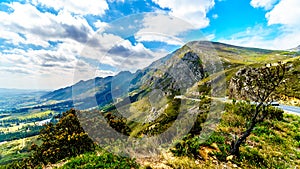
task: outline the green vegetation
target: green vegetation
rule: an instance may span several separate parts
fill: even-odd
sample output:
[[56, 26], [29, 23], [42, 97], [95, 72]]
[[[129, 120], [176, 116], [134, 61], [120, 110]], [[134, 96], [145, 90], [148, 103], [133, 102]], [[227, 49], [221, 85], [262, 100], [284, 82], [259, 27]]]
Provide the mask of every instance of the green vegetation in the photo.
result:
[[75, 114], [75, 110], [71, 109], [63, 114], [63, 116], [55, 126], [51, 123], [47, 125], [42, 129], [38, 138], [43, 142], [39, 145], [33, 143], [30, 148], [31, 152], [30, 156], [22, 161], [16, 161], [8, 165], [8, 166], [20, 168], [32, 168], [36, 166], [43, 165], [50, 163], [54, 163], [67, 157], [75, 156], [81, 154], [85, 152], [94, 150], [94, 143], [87, 135], [83, 130]]
[[278, 89], [277, 92], [278, 100], [280, 100], [286, 104], [298, 106], [300, 106], [300, 62], [300, 57], [296, 58], [295, 58], [287, 60], [287, 66], [289, 69], [286, 74], [285, 77], [285, 84]]
[[110, 153], [108, 153], [104, 151], [101, 151], [97, 153], [86, 153], [70, 159], [69, 158], [68, 162], [61, 167], [59, 168], [62, 169], [87, 168], [92, 169], [101, 168], [120, 169], [128, 169], [139, 168], [140, 166], [133, 160], [129, 158], [117, 156]]
[[[164, 73], [163, 69], [141, 71], [142, 73], [135, 80], [129, 96], [132, 103], [128, 104], [122, 99], [122, 91], [116, 105], [112, 104], [108, 95], [110, 90], [109, 79], [99, 79], [99, 85], [96, 91], [106, 91], [97, 93], [97, 101], [104, 104], [99, 106], [100, 111], [92, 110], [95, 112], [68, 110], [57, 123], [47, 125], [39, 132], [41, 126], [35, 125], [36, 122], [53, 117], [51, 112], [20, 114], [16, 116], [1, 116], [3, 130], [0, 134], [0, 139], [4, 140], [10, 138], [16, 139], [25, 137], [31, 132], [40, 133], [38, 137], [29, 138], [8, 142], [0, 145], [0, 164], [4, 164], [1, 168], [41, 168], [45, 167], [72, 168], [155, 168], [168, 168], [265, 168], [295, 168], [300, 166], [300, 117], [284, 113], [280, 110], [269, 106], [261, 105], [262, 109], [257, 110], [257, 105], [251, 105], [249, 101], [235, 101], [226, 104], [220, 123], [210, 135], [198, 137], [202, 130], [203, 124], [208, 124], [207, 116], [215, 117], [210, 108], [213, 101], [218, 104], [211, 95], [211, 84], [214, 78], [218, 78], [224, 73], [226, 77], [226, 82], [230, 82], [237, 72], [245, 67], [251, 67], [251, 70], [258, 70], [266, 64], [281, 62], [286, 63], [287, 70], [284, 78], [285, 84], [278, 87], [273, 98], [277, 100], [282, 100], [289, 104], [290, 99], [300, 100], [299, 86], [300, 64], [299, 53], [246, 48], [214, 43], [216, 51], [223, 63], [224, 69], [212, 75], [201, 71], [209, 68], [202, 65], [210, 55], [210, 51], [204, 51], [200, 54], [186, 46], [175, 52], [174, 58], [169, 58], [166, 69], [176, 68], [176, 61], [180, 58], [192, 63], [192, 67], [199, 71], [203, 79], [193, 86], [189, 86], [186, 98], [195, 98], [190, 100], [184, 98], [171, 77]], [[143, 139], [144, 136], [155, 136], [167, 131], [174, 123], [182, 109], [187, 110], [193, 106], [198, 109], [198, 115], [191, 130], [184, 138], [174, 141], [174, 147], [158, 156], [147, 159], [134, 159], [114, 155], [97, 146], [84, 131], [77, 117], [88, 117], [85, 124], [93, 124], [97, 119], [95, 115], [104, 116], [107, 123], [101, 125], [108, 125], [120, 133], [130, 137]], [[81, 82], [79, 96], [89, 96], [93, 93], [91, 88], [86, 88], [88, 82], [95, 82], [91, 81]], [[231, 151], [238, 139], [243, 136], [250, 127], [251, 131], [240, 144], [238, 155]], [[164, 96], [157, 99], [150, 100], [151, 87], [161, 89]], [[274, 80], [272, 75], [261, 77], [263, 81], [270, 77], [272, 81], [264, 82], [265, 87], [256, 87], [258, 94], [262, 88], [264, 92]], [[107, 137], [98, 130], [102, 129], [95, 124], [89, 134], [103, 134], [98, 137]], [[52, 98], [58, 97], [66, 91], [70, 94], [72, 90], [68, 88], [57, 91], [57, 95], [48, 95]], [[130, 117], [124, 117], [119, 110], [128, 110]], [[253, 115], [258, 114], [259, 120], [252, 126]], [[118, 144], [118, 140], [112, 137], [106, 140]], [[190, 61], [189, 55], [195, 59], [197, 54], [202, 59]], [[196, 47], [207, 49], [205, 44]], [[216, 84], [217, 90], [223, 84]], [[267, 102], [267, 99], [255, 101]], [[244, 85], [237, 92], [245, 89]], [[244, 99], [250, 99], [246, 95]], [[96, 113], [88, 116], [88, 113]], [[146, 121], [134, 121], [142, 119]], [[62, 96], [67, 98], [67, 94]], [[9, 131], [5, 128], [9, 126]], [[180, 128], [175, 130], [180, 132]]]
[[15, 114], [12, 116], [6, 116], [2, 118], [0, 118], [0, 142], [5, 141], [7, 141], [19, 139], [33, 136], [38, 135], [40, 130], [43, 128], [43, 124], [38, 124], [44, 120], [48, 120], [54, 122], [53, 116], [57, 114], [53, 111], [41, 111], [43, 112], [23, 113]]
[[54, 163], [67, 157], [70, 157], [78, 155], [87, 151], [92, 151], [94, 148], [94, 144], [93, 142], [84, 131], [80, 124], [79, 120], [77, 119], [75, 110], [71, 109], [63, 114], [63, 116], [55, 126], [51, 123], [41, 130], [39, 137], [43, 142], [39, 145], [33, 144], [31, 148], [34, 150], [33, 157], [34, 158], [30, 161], [34, 164], [44, 163], [45, 164], [49, 163]]
[[[242, 69], [237, 72], [235, 77], [232, 78], [230, 85], [231, 98], [239, 99], [243, 99], [247, 98], [256, 103], [255, 109], [251, 109], [245, 112], [246, 121], [249, 123], [246, 130], [238, 137], [238, 139], [232, 141], [232, 146], [230, 151], [232, 155], [240, 156], [240, 146], [247, 138], [251, 133], [257, 124], [264, 122], [265, 119], [273, 117], [273, 114], [270, 114], [269, 109], [271, 107], [272, 97], [277, 88], [282, 84], [286, 70], [285, 65], [279, 62], [277, 66], [256, 68], [248, 68]], [[278, 115], [276, 119], [278, 120], [282, 119], [282, 115]]]
[[[244, 115], [248, 112], [249, 109], [255, 109], [255, 106], [244, 102], [240, 102], [236, 104], [226, 104], [226, 111], [223, 115], [221, 122], [217, 130], [204, 142], [197, 136], [192, 137], [191, 135], [185, 137], [183, 140], [179, 141], [171, 151], [176, 156], [187, 156], [190, 161], [200, 160], [200, 163], [204, 163], [211, 167], [217, 167], [223, 165], [231, 165], [233, 163], [242, 168], [293, 168], [300, 165], [300, 154], [299, 150], [300, 146], [299, 141], [299, 135], [300, 117], [288, 114], [284, 114], [282, 120], [277, 120], [277, 114], [282, 114], [282, 111], [274, 108], [269, 110], [269, 114], [273, 115], [264, 122], [256, 126], [249, 138], [250, 138], [247, 142], [242, 144], [240, 157], [236, 158], [230, 157], [230, 152], [231, 142], [234, 138], [233, 136], [245, 130], [247, 125]], [[217, 163], [211, 164], [211, 163], [216, 157]], [[174, 163], [173, 166], [177, 166]]]
[[[38, 138], [30, 140], [23, 140], [26, 142], [22, 144], [22, 140], [6, 143], [1, 147], [6, 153], [2, 160], [2, 164], [9, 163], [5, 165], [0, 166], [0, 168], [40, 168], [49, 164], [54, 164], [67, 158], [68, 162], [60, 168], [139, 168], [139, 165], [133, 160], [129, 158], [116, 156], [99, 148], [95, 149], [96, 145], [94, 143], [83, 130], [77, 117], [74, 108], [62, 114], [64, 115], [55, 125], [51, 123], [47, 125], [42, 129]], [[27, 151], [25, 153], [18, 155], [21, 151]], [[23, 158], [23, 160], [15, 161], [15, 160]], [[25, 147], [20, 148], [21, 144]], [[10, 147], [12, 149], [8, 149], [6, 146]], [[5, 158], [10, 157], [10, 160]]]
[[15, 140], [23, 138], [25, 138], [33, 136], [38, 135], [41, 129], [45, 127], [42, 126], [32, 125], [26, 125], [24, 126], [18, 129], [18, 130], [13, 132], [9, 132], [5, 133], [6, 132], [0, 132], [0, 142], [7, 141]]
[[33, 136], [35, 137], [28, 137], [23, 139], [15, 140], [7, 142], [4, 142], [0, 144], [0, 165], [2, 164], [6, 164], [17, 160], [21, 160], [30, 156], [30, 148], [33, 143], [37, 143], [41, 142], [37, 139], [37, 136]]

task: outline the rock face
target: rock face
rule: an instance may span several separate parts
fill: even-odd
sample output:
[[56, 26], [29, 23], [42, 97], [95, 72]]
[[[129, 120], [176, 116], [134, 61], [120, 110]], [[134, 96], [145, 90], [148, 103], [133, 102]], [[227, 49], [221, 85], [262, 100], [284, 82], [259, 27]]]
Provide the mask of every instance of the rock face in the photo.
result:
[[180, 51], [177, 53], [175, 53], [174, 57], [167, 61], [165, 65], [159, 69], [162, 73], [162, 75], [155, 78], [154, 87], [155, 88], [166, 90], [173, 91], [185, 90], [200, 80], [204, 77], [204, 72], [201, 59], [200, 58], [197, 54], [191, 51], [188, 52], [184, 54], [182, 58], [180, 58]]
[[[233, 64], [230, 59], [239, 60], [248, 59], [248, 53], [257, 56], [274, 52], [273, 51], [260, 49], [246, 48], [213, 42], [203, 41], [194, 41], [188, 43], [179, 49], [156, 61], [147, 67], [134, 73], [130, 72], [120, 72], [117, 76], [102, 78], [97, 77], [97, 78], [85, 81], [81, 81], [74, 85], [51, 92], [43, 96], [42, 99], [46, 101], [74, 101], [74, 98], [80, 100], [73, 104], [82, 104], [90, 100], [95, 100], [96, 96], [96, 102], [89, 104], [85, 104], [84, 109], [99, 104], [103, 106], [110, 103], [115, 100], [121, 101], [122, 98], [130, 96], [130, 101], [134, 102], [143, 96], [147, 92], [151, 91], [151, 89], [160, 89], [168, 96], [172, 95], [176, 92], [184, 93], [186, 90], [202, 79], [225, 69], [239, 66], [239, 64]], [[223, 91], [222, 83], [212, 82], [216, 85], [220, 85], [221, 86], [215, 90]], [[217, 77], [220, 79], [225, 77]]]

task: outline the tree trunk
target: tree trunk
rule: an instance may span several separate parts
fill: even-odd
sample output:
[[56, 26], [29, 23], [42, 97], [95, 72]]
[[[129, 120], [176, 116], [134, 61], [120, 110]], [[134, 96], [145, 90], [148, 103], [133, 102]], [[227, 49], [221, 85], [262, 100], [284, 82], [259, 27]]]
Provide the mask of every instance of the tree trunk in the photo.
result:
[[241, 137], [239, 137], [237, 141], [234, 140], [231, 145], [230, 155], [234, 155], [238, 157], [240, 156], [239, 146], [240, 148], [240, 146], [246, 139], [251, 133], [255, 126], [257, 122], [257, 120], [256, 120], [260, 110], [258, 109], [264, 104], [262, 103], [261, 103], [257, 106], [256, 107], [255, 114], [251, 121], [251, 124], [249, 128], [245, 131]]
[[233, 140], [231, 147], [230, 154], [233, 155], [234, 155], [238, 157], [240, 156], [239, 146], [240, 148], [240, 146], [246, 139], [251, 133], [255, 125], [255, 124], [252, 125], [248, 128], [250, 129], [247, 129], [245, 133], [239, 138], [238, 139], [235, 143]]

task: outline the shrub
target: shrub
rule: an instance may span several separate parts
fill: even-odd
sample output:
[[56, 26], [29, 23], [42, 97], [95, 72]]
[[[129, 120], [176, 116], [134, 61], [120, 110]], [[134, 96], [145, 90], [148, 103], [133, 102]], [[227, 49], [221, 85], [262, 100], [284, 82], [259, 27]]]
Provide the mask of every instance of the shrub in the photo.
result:
[[297, 132], [294, 137], [295, 140], [299, 142], [300, 142], [300, 132]]
[[133, 160], [129, 158], [125, 157], [116, 156], [110, 153], [104, 152], [102, 154], [98, 155], [94, 153], [86, 153], [82, 155], [69, 159], [71, 160], [62, 167], [62, 169], [81, 168], [88, 168], [90, 169], [101, 168], [120, 169], [118, 168], [127, 169], [139, 168], [139, 165]]
[[187, 156], [195, 158], [198, 158], [199, 154], [199, 150], [201, 146], [210, 146], [213, 144], [211, 143], [216, 143], [218, 146], [221, 152], [215, 153], [215, 154], [219, 160], [225, 160], [229, 150], [230, 146], [225, 144], [226, 139], [225, 138], [221, 133], [215, 132], [204, 142], [199, 136], [194, 136], [190, 135], [190, 134], [183, 138], [183, 140], [178, 141], [175, 145], [175, 147], [170, 151], [176, 156]]
[[87, 151], [92, 151], [94, 148], [94, 144], [93, 142], [84, 131], [80, 124], [80, 123], [76, 115], [76, 110], [72, 109], [62, 114], [64, 115], [56, 125], [50, 124], [46, 125], [44, 129], [41, 130], [39, 137], [43, 142], [40, 146], [33, 144], [31, 148], [34, 152], [33, 151], [33, 156], [31, 159], [34, 164], [44, 163], [45, 164], [49, 163], [54, 163], [58, 161], [67, 157], [70, 157], [78, 155]]

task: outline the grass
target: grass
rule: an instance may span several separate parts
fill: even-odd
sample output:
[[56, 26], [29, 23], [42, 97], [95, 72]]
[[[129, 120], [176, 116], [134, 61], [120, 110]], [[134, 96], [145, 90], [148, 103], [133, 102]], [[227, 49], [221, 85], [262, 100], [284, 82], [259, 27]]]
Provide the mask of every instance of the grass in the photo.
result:
[[134, 160], [127, 157], [123, 157], [114, 155], [111, 153], [106, 152], [102, 150], [102, 151], [95, 152], [91, 153], [86, 153], [73, 158], [69, 159], [67, 163], [60, 167], [58, 168], [62, 169], [87, 168], [92, 169], [101, 168], [120, 169], [118, 168], [127, 169], [132, 169], [141, 167]]
[[[56, 114], [56, 112], [49, 110], [45, 111], [37, 112], [28, 113], [24, 113], [14, 114], [10, 116], [6, 117], [0, 119], [0, 123], [1, 122], [4, 120], [26, 120], [36, 118], [45, 117], [50, 115], [51, 114]], [[23, 127], [30, 126], [32, 126], [36, 124], [33, 122], [28, 122], [26, 123], [19, 123], [18, 125], [16, 124], [10, 124], [10, 126], [4, 127], [0, 127], [0, 132], [8, 133], [16, 132]]]
[[[297, 140], [298, 136], [300, 121], [300, 117], [298, 116], [288, 114], [284, 114], [284, 118], [282, 121], [272, 120], [267, 120], [263, 123], [258, 125], [254, 130], [246, 142], [241, 148], [241, 161], [236, 161], [237, 164], [243, 168], [293, 168], [300, 165], [300, 146]], [[220, 132], [233, 134], [238, 133], [245, 130], [245, 128], [239, 128], [243, 125], [232, 125], [232, 121], [237, 121], [241, 120], [241, 124], [244, 123], [243, 118], [238, 118], [231, 113], [225, 113], [219, 129]]]
[[11, 116], [3, 118], [1, 118], [1, 120], [5, 120], [16, 119], [22, 120], [38, 117], [43, 117], [49, 115], [50, 113], [54, 114], [56, 112], [49, 110], [45, 111], [36, 112], [28, 113], [22, 113], [14, 114]]
[[30, 153], [29, 150], [32, 143], [36, 143], [40, 141], [37, 140], [37, 136], [33, 136], [35, 137], [31, 137], [23, 139], [15, 140], [7, 142], [1, 143], [0, 146], [0, 165], [3, 164], [5, 164], [16, 160], [20, 160], [29, 156]]
[[289, 59], [286, 61], [288, 66], [290, 69], [286, 74], [285, 84], [281, 86], [280, 87], [277, 92], [278, 97], [283, 103], [296, 106], [300, 106], [300, 62], [300, 57], [295, 57], [297, 58]]
[[23, 127], [29, 126], [33, 126], [34, 125], [33, 121], [32, 123], [20, 123], [19, 125], [13, 124], [9, 127], [0, 127], [0, 132], [9, 133], [16, 132]]
[[[300, 134], [299, 130], [300, 124], [300, 116], [296, 116], [291, 114], [284, 114], [283, 120], [280, 121], [276, 120], [268, 120], [258, 125], [246, 141], [241, 147], [241, 156], [238, 160], [237, 158], [229, 159], [230, 154], [229, 153], [230, 143], [232, 139], [232, 135], [240, 133], [246, 129], [240, 127], [245, 125], [244, 118], [240, 117], [232, 112], [228, 111], [223, 114], [222, 120], [217, 129], [203, 144], [195, 137], [189, 138], [184, 141], [178, 141], [182, 147], [179, 149], [185, 151], [178, 152], [178, 148], [173, 156], [171, 155], [164, 157], [167, 162], [167, 165], [173, 168], [238, 168], [236, 167], [245, 168], [291, 168], [297, 168], [300, 164]], [[207, 157], [204, 159], [202, 153], [208, 151]], [[216, 144], [219, 150], [213, 148]], [[196, 154], [193, 156], [189, 156], [192, 153]], [[174, 153], [174, 149], [170, 150]], [[177, 153], [181, 153], [178, 157]], [[197, 150], [193, 152], [192, 149]], [[236, 124], [240, 121], [238, 125]]]
[[[254, 130], [247, 140], [241, 147], [241, 157], [238, 159], [229, 159], [229, 151], [231, 141], [234, 135], [240, 135], [246, 128], [247, 122], [244, 114], [235, 113], [232, 108], [227, 108], [216, 131], [204, 142], [196, 137], [189, 135], [183, 140], [177, 140], [177, 145], [180, 151], [173, 151], [164, 157], [165, 161], [165, 165], [175, 168], [231, 168], [235, 167], [248, 168], [295, 168], [300, 166], [300, 117], [295, 115], [285, 114], [283, 120], [268, 120], [256, 126]], [[285, 61], [292, 65], [292, 69], [288, 73], [288, 89], [280, 88], [278, 95], [283, 94], [288, 97], [293, 97], [300, 98], [299, 78], [300, 66], [300, 60], [296, 53], [280, 51], [269, 51], [221, 46], [217, 51], [223, 63], [224, 70], [208, 77], [200, 81], [198, 85], [204, 84], [212, 79], [225, 74], [227, 84], [237, 70], [245, 66], [258, 67], [270, 62]], [[145, 134], [154, 135], [159, 134], [167, 129], [177, 117], [179, 104], [176, 100], [163, 98], [156, 103], [150, 103], [148, 97], [142, 97], [135, 102], [117, 109], [122, 109], [128, 111], [129, 116], [127, 125], [132, 129], [130, 136], [135, 137], [141, 137]], [[101, 150], [94, 151], [96, 152], [82, 154], [76, 157], [65, 159], [66, 163], [59, 168], [137, 168], [141, 167], [133, 159], [116, 156], [112, 154]], [[1, 156], [0, 163], [5, 163], [28, 156], [29, 145], [36, 141], [34, 137], [24, 141], [19, 140], [8, 142], [0, 145]], [[152, 107], [164, 107], [164, 105], [168, 105], [155, 121], [143, 124], [128, 121], [143, 119], [151, 111]], [[1, 119], [9, 119], [13, 118], [24, 119], [46, 116], [52, 112], [48, 111], [25, 114], [19, 114], [13, 117], [5, 117]], [[190, 49], [186, 46], [177, 53], [181, 59]], [[114, 105], [109, 105], [101, 108], [103, 112], [112, 111], [116, 111]], [[15, 131], [22, 126], [13, 126], [8, 130]], [[151, 75], [158, 75], [162, 74], [159, 70]], [[189, 92], [197, 92], [197, 84], [194, 89]], [[142, 86], [147, 90], [150, 86]], [[150, 162], [150, 166], [143, 166], [146, 168], [152, 167]]]

